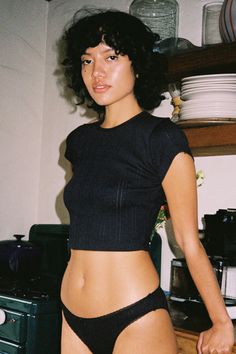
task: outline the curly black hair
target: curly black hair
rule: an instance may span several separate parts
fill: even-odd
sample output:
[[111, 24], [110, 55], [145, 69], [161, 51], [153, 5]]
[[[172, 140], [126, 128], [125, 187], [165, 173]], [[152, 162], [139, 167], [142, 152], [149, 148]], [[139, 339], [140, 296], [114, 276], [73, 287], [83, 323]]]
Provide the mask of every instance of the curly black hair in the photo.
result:
[[77, 103], [82, 104], [86, 103], [88, 107], [92, 108], [98, 112], [100, 118], [102, 118], [104, 113], [104, 107], [96, 104], [89, 94], [83, 82], [81, 74], [81, 57], [88, 47], [96, 47], [99, 43], [104, 42], [116, 51], [116, 54], [127, 55], [131, 61], [136, 79], [134, 89], [135, 96], [140, 106], [146, 110], [151, 110], [158, 106], [164, 97], [160, 94], [164, 80], [165, 64], [165, 59], [161, 54], [153, 52], [154, 43], [159, 39], [158, 35], [153, 33], [141, 20], [125, 12], [114, 10], [104, 10], [83, 8], [75, 14], [71, 23], [64, 33], [65, 47], [64, 71], [69, 87], [73, 89], [77, 97]]

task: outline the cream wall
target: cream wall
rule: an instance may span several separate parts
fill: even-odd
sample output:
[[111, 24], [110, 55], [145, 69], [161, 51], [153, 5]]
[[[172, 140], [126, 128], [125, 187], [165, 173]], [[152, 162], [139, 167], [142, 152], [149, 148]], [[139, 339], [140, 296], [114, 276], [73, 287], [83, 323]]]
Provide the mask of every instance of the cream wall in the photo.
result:
[[0, 179], [0, 239], [5, 239], [16, 233], [27, 234], [30, 224], [37, 222], [38, 204], [38, 196], [40, 169], [41, 141], [41, 133], [43, 121], [43, 100], [46, 34], [47, 11], [48, 4], [44, 1], [32, 0], [0, 0], [0, 87], [0, 164], [1, 168]]
[[[112, 7], [127, 11], [132, 1], [120, 0], [118, 4], [115, 0], [105, 1], [53, 0], [49, 3], [43, 0], [14, 0], [8, 1], [0, 0], [1, 11], [0, 15], [1, 25], [1, 49], [4, 45], [5, 51], [0, 53], [1, 65], [1, 107], [0, 128], [1, 160], [1, 177], [0, 238], [6, 238], [15, 233], [26, 233], [32, 223], [53, 223], [68, 222], [68, 216], [62, 200], [62, 190], [69, 177], [69, 166], [63, 157], [64, 145], [64, 140], [68, 133], [77, 126], [88, 121], [85, 110], [80, 107], [75, 113], [69, 101], [70, 92], [64, 92], [60, 83], [61, 79], [58, 52], [58, 41], [65, 25], [77, 9], [84, 5], [92, 4], [93, 6]], [[236, 190], [233, 183], [236, 179], [236, 156], [211, 157], [196, 158], [196, 168], [204, 171], [206, 178], [204, 185], [199, 188], [199, 228], [202, 227], [201, 219], [205, 213], [214, 213], [218, 208], [236, 207]], [[196, 45], [201, 45], [201, 14], [202, 6], [208, 1], [198, 0], [179, 0], [180, 9], [179, 36], [189, 39]], [[162, 286], [166, 291], [169, 286], [169, 261], [173, 256], [168, 245], [166, 236], [162, 229], [163, 243]], [[154, 113], [165, 116], [170, 115], [171, 107], [167, 98]], [[46, 43], [46, 63], [45, 61], [45, 45]]]

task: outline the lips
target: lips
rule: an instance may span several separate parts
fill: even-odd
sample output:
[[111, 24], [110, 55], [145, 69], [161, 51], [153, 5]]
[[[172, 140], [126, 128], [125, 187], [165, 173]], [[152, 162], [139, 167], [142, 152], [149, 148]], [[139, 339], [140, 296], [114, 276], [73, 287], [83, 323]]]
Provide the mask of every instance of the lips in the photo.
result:
[[96, 93], [103, 93], [107, 91], [108, 91], [111, 86], [110, 85], [102, 84], [98, 84], [93, 86], [93, 91]]

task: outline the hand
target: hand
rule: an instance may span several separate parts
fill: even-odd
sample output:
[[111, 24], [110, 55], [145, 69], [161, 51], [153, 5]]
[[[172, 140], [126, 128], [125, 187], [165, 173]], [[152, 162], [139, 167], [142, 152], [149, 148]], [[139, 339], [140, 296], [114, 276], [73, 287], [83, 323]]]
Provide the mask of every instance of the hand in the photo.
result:
[[234, 334], [232, 322], [230, 320], [222, 323], [215, 323], [210, 329], [203, 332], [200, 335], [197, 346], [198, 354], [232, 354], [232, 349], [234, 342]]

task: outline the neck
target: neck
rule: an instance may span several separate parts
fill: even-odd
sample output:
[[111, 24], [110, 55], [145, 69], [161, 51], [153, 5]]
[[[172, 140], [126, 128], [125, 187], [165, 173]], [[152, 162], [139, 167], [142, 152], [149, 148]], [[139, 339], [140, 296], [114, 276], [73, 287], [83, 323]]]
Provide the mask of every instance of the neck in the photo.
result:
[[138, 104], [136, 100], [135, 100], [131, 103], [123, 105], [119, 104], [115, 104], [111, 106], [107, 106], [105, 110], [105, 118], [102, 124], [103, 128], [111, 128], [116, 126], [124, 122], [129, 119], [138, 114], [142, 111], [142, 109]]

